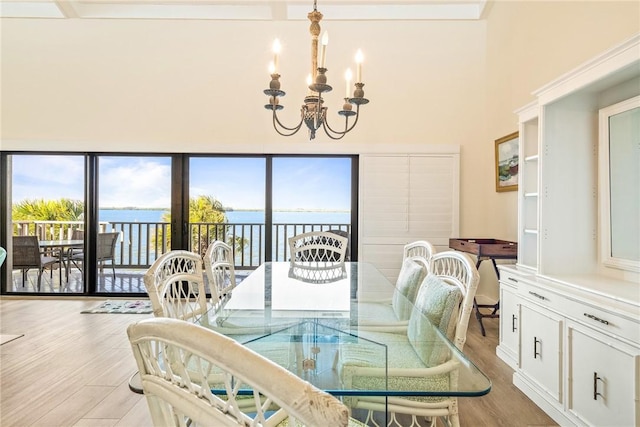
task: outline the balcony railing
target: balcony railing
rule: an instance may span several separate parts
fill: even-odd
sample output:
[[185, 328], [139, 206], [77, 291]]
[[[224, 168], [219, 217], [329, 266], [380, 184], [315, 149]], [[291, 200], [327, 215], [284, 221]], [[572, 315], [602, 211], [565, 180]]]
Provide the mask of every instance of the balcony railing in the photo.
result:
[[[116, 248], [115, 269], [146, 269], [161, 255], [170, 249], [170, 222], [126, 222], [112, 221], [110, 222], [101, 222], [99, 226], [100, 232], [120, 232], [121, 236]], [[203, 254], [212, 240], [223, 240], [234, 247], [236, 269], [256, 269], [265, 259], [265, 225], [253, 223], [190, 223], [189, 228], [191, 243], [190, 250]], [[289, 257], [288, 238], [301, 233], [312, 231], [340, 230], [350, 233], [351, 229], [350, 224], [336, 223], [274, 223], [272, 233], [272, 261], [286, 261]], [[76, 221], [27, 221], [13, 221], [13, 235], [36, 235], [42, 240], [70, 239], [74, 229], [81, 229], [85, 223]]]

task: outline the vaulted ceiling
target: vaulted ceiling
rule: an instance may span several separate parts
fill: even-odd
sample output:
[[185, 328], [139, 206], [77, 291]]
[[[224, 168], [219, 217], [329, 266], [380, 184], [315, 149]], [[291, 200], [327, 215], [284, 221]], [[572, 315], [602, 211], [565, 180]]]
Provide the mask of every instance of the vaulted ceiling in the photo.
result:
[[[212, 20], [306, 20], [308, 12], [313, 9], [313, 0], [234, 0], [91, 0], [0, 0], [0, 18], [97, 19], [187, 19]], [[317, 7], [323, 14], [326, 20], [475, 20], [482, 19], [487, 0], [448, 0], [444, 1], [430, 0], [319, 0]]]

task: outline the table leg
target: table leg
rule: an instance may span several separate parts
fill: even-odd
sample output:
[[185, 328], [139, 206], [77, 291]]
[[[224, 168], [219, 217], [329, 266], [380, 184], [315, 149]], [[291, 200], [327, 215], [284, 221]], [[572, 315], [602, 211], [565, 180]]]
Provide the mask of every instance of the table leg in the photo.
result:
[[[499, 318], [499, 314], [497, 312], [499, 309], [499, 300], [494, 304], [478, 304], [474, 296], [474, 307], [475, 313], [481, 329], [482, 336], [486, 336], [486, 332], [482, 320], [484, 318]], [[488, 258], [478, 257], [476, 267], [478, 270], [480, 265], [484, 260], [489, 259], [491, 260], [498, 279], [499, 281], [499, 271], [496, 263], [494, 258]], [[493, 311], [489, 314], [483, 314], [480, 310], [480, 308], [489, 308]]]

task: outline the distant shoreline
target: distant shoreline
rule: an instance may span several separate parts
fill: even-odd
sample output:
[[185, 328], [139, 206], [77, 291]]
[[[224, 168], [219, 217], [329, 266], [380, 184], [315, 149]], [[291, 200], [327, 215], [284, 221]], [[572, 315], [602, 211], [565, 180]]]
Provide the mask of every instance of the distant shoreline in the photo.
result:
[[[351, 211], [347, 210], [319, 209], [274, 209], [273, 212], [315, 212], [338, 213], [347, 213]], [[153, 208], [131, 207], [101, 207], [100, 210], [129, 210], [152, 211], [169, 211], [169, 208]], [[240, 208], [236, 209], [232, 208], [226, 208], [224, 212], [263, 212], [265, 209], [250, 209]]]

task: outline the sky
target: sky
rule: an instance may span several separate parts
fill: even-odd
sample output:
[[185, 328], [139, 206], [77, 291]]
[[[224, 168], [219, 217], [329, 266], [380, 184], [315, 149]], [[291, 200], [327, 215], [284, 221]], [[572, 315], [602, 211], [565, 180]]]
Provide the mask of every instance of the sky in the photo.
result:
[[[273, 209], [295, 209], [350, 210], [351, 167], [349, 158], [288, 157], [276, 157], [273, 162]], [[119, 208], [130, 207], [164, 209], [170, 207], [170, 186], [171, 180], [170, 157], [134, 156], [99, 156], [99, 191], [101, 208]], [[190, 164], [190, 196], [207, 195], [213, 196], [226, 206], [236, 209], [263, 209], [265, 198], [265, 159], [246, 157], [192, 157]], [[66, 198], [82, 201], [84, 189], [84, 159], [82, 155], [13, 155], [13, 165], [12, 198], [14, 203], [27, 199], [55, 199]]]

